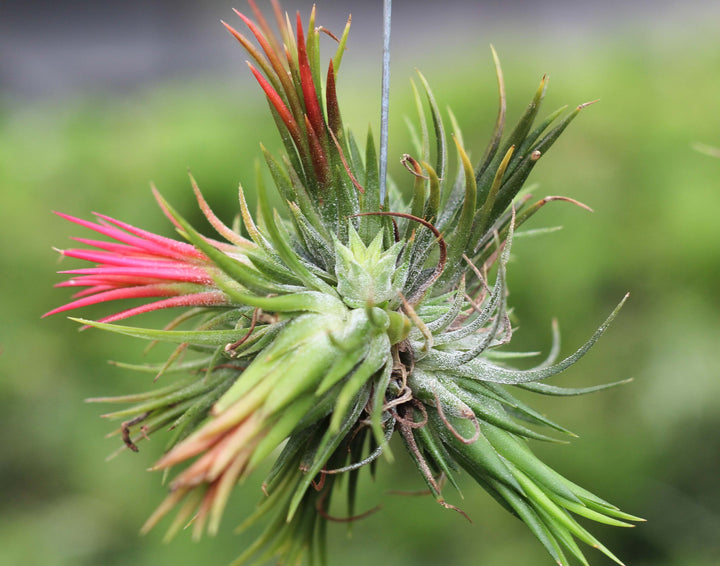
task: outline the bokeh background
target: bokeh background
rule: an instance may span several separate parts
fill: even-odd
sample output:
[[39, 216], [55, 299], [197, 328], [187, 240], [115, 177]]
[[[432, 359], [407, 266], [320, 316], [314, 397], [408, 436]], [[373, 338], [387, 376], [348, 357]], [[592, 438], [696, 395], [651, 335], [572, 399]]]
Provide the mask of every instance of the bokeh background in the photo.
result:
[[[649, 522], [630, 530], [595, 527], [599, 537], [631, 566], [717, 566], [720, 562], [720, 292], [720, 160], [694, 150], [694, 143], [720, 146], [720, 5], [703, 1], [610, 2], [415, 2], [395, 0], [393, 30], [391, 172], [400, 184], [410, 185], [398, 157], [410, 148], [403, 116], [413, 117], [410, 82], [416, 66], [427, 76], [441, 105], [452, 106], [474, 157], [480, 158], [496, 115], [496, 87], [488, 44], [499, 50], [505, 73], [510, 121], [519, 116], [544, 73], [552, 74], [544, 110], [600, 98], [600, 103], [587, 109], [533, 172], [537, 195], [564, 194], [588, 203], [594, 215], [558, 202], [536, 217], [533, 227], [563, 225], [563, 230], [535, 239], [518, 240], [510, 270], [511, 303], [520, 322], [514, 339], [516, 348], [548, 350], [552, 316], [560, 320], [565, 354], [579, 346], [627, 291], [633, 294], [612, 328], [587, 357], [556, 381], [561, 384], [586, 385], [633, 377], [633, 384], [589, 397], [540, 400], [542, 409], [581, 436], [569, 446], [534, 446], [559, 471]], [[281, 147], [259, 89], [249, 79], [242, 51], [219, 25], [219, 18], [241, 25], [226, 1], [12, 2], [0, 6], [0, 564], [35, 566], [228, 564], [251, 539], [231, 532], [259, 498], [260, 473], [238, 489], [219, 537], [194, 543], [185, 534], [164, 546], [160, 530], [140, 539], [137, 529], [164, 496], [158, 475], [145, 472], [162, 451], [162, 442], [148, 442], [139, 453], [104, 461], [118, 441], [103, 438], [113, 425], [98, 418], [106, 407], [82, 403], [88, 397], [146, 389], [148, 379], [106, 364], [106, 360], [139, 361], [145, 344], [93, 331], [78, 334], [76, 325], [61, 316], [41, 321], [40, 315], [68, 299], [65, 290], [53, 289], [59, 262], [51, 246], [67, 247], [79, 230], [50, 213], [55, 209], [86, 218], [96, 210], [166, 235], [173, 232], [149, 195], [150, 180], [188, 217], [198, 219], [186, 174], [189, 167], [215, 209], [228, 222], [235, 214], [238, 181], [251, 193], [259, 141], [273, 149]], [[354, 525], [351, 538], [342, 524], [332, 530], [331, 564], [534, 566], [551, 563], [533, 536], [470, 481], [465, 481], [464, 500], [452, 499], [473, 517], [472, 526], [426, 497], [398, 496], [388, 492], [423, 488], [411, 464], [381, 465], [377, 482], [364, 482], [361, 509], [384, 503], [384, 511]], [[340, 32], [348, 12], [353, 13], [353, 30], [340, 81], [344, 119], [357, 133], [379, 128], [380, 1], [319, 2], [319, 24]], [[100, 306], [81, 314], [97, 318], [110, 311]], [[308, 3], [287, 2], [286, 8], [308, 10]], [[610, 564], [604, 556], [592, 554], [592, 564]], [[136, 320], [150, 325], [164, 317]]]

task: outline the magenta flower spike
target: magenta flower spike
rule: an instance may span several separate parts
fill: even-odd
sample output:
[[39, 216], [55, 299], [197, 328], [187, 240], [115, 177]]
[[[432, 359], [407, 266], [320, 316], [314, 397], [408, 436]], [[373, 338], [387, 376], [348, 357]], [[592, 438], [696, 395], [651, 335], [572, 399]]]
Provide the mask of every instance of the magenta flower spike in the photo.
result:
[[[95, 267], [66, 270], [58, 272], [74, 277], [55, 286], [60, 287], [85, 287], [73, 296], [74, 300], [47, 313], [43, 317], [113, 300], [161, 298], [155, 301], [101, 318], [99, 322], [113, 322], [147, 312], [174, 307], [216, 307], [231, 304], [230, 298], [214, 284], [215, 265], [207, 256], [192, 245], [154, 234], [98, 213], [99, 223], [84, 220], [62, 213], [55, 213], [62, 218], [115, 240], [111, 242], [84, 238], [73, 239], [97, 249], [72, 249], [57, 250], [61, 255], [96, 263]], [[218, 242], [215, 247], [223, 253], [236, 252], [236, 256], [242, 255], [244, 250]], [[213, 216], [208, 218], [214, 225], [219, 221]]]

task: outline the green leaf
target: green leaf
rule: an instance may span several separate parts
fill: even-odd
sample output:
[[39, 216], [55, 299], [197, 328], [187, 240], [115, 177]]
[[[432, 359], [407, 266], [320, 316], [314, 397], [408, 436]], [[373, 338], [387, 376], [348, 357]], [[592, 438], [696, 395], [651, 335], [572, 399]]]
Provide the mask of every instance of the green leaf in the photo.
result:
[[[360, 196], [361, 208], [362, 212], [379, 212], [382, 208], [379, 196], [379, 166], [374, 139], [371, 128], [369, 126], [366, 141], [366, 145], [364, 179], [364, 186], [365, 192]], [[360, 218], [360, 225], [359, 232], [364, 242], [368, 244], [383, 227], [383, 218], [376, 216], [364, 216]]]
[[321, 291], [325, 294], [332, 296], [337, 297], [335, 290], [322, 280], [311, 272], [302, 260], [292, 248], [290, 244], [282, 235], [276, 223], [267, 198], [263, 191], [258, 194], [258, 201], [270, 239], [273, 243], [276, 251], [289, 268], [303, 281], [305, 285], [311, 289]]
[[542, 484], [546, 489], [554, 492], [568, 500], [580, 504], [581, 502], [566, 484], [563, 477], [541, 461], [527, 446], [525, 442], [511, 433], [490, 424], [482, 423], [481, 429], [489, 441], [503, 458], [528, 475], [536, 482]]
[[549, 498], [560, 506], [576, 514], [599, 523], [607, 524], [612, 526], [625, 527], [633, 527], [633, 524], [615, 519], [595, 510], [591, 509], [580, 503], [568, 500], [553, 493], [548, 493]]
[[[203, 331], [192, 330], [170, 331], [132, 327], [108, 323], [104, 323], [81, 318], [68, 317], [72, 320], [81, 324], [116, 333], [143, 339], [174, 343], [187, 343], [205, 346], [219, 346], [234, 342], [239, 336], [238, 330], [225, 330]], [[260, 327], [253, 332], [250, 340], [257, 340], [269, 329], [266, 327]]]
[[514, 511], [541, 543], [556, 562], [562, 566], [569, 566], [569, 563], [565, 557], [553, 533], [547, 524], [527, 502], [518, 493], [499, 482], [493, 482], [493, 486], [498, 495], [496, 497], [501, 497]]
[[517, 384], [517, 387], [545, 395], [558, 396], [573, 396], [582, 395], [604, 390], [632, 382], [634, 378], [630, 378], [616, 382], [581, 388], [571, 388], [555, 386], [543, 383], [527, 383]]
[[465, 301], [465, 276], [460, 281], [451, 306], [440, 316], [429, 322], [425, 322], [428, 330], [437, 335], [435, 340], [443, 341], [445, 337], [452, 334], [451, 332], [439, 334], [444, 330], [456, 319], [460, 312]]
[[472, 241], [478, 240], [480, 235], [486, 232], [490, 225], [493, 219], [491, 215], [497, 196], [499, 190], [502, 184], [506, 170], [515, 150], [515, 146], [510, 146], [503, 159], [500, 163], [494, 177], [488, 194], [480, 209], [476, 214], [475, 219], [475, 225], [474, 233], [475, 237], [471, 238]]
[[314, 455], [314, 460], [312, 464], [305, 473], [302, 479], [295, 490], [288, 509], [286, 521], [290, 522], [295, 514], [308, 488], [316, 476], [325, 464], [332, 453], [355, 424], [358, 418], [362, 412], [369, 398], [371, 388], [367, 386], [358, 394], [356, 403], [336, 432], [332, 432], [329, 428], [324, 435]]
[[542, 489], [533, 483], [530, 479], [516, 468], [513, 472], [532, 503], [538, 511], [544, 513], [549, 520], [565, 528], [573, 535], [587, 544], [599, 550], [614, 561], [622, 566], [622, 562], [593, 536], [587, 530], [582, 527], [565, 511], [552, 502]]
[[351, 24], [351, 18], [348, 19], [339, 42], [336, 52], [333, 59], [333, 66], [336, 76], [339, 71], [342, 60], [342, 58], [346, 48], [346, 44]]
[[447, 266], [439, 281], [440, 286], [458, 278], [461, 272], [458, 268], [462, 257], [466, 250], [471, 234], [473, 219], [475, 213], [477, 193], [477, 188], [473, 168], [468, 156], [458, 141], [454, 137], [458, 153], [462, 161], [465, 173], [465, 195], [459, 219], [452, 234], [448, 239], [448, 251]]
[[[489, 163], [485, 164], [478, 170], [476, 178], [479, 189], [479, 199], [482, 203], [486, 200], [490, 185], [490, 179], [494, 178], [499, 162], [506, 153], [510, 146], [519, 146], [525, 138], [533, 123], [537, 114], [546, 91], [548, 80], [544, 75], [534, 96], [523, 115], [518, 122], [515, 128], [505, 142], [503, 148], [500, 152], [496, 152], [493, 158]], [[498, 136], [496, 132], [494, 139]]]
[[306, 396], [296, 398], [290, 406], [279, 414], [279, 418], [268, 428], [268, 432], [260, 441], [255, 448], [251, 457], [248, 463], [248, 469], [252, 470], [293, 432], [305, 415], [313, 406], [317, 400], [311, 395], [304, 395]]
[[436, 144], [436, 165], [435, 169], [439, 178], [444, 178], [447, 167], [447, 153], [446, 146], [447, 146], [444, 128], [441, 116], [438, 107], [431, 89], [426, 79], [419, 70], [417, 72], [425, 92], [426, 97], [430, 106], [434, 129]]
[[452, 381], [448, 380], [442, 382], [449, 390], [455, 394], [469, 406], [477, 418], [484, 422], [488, 423], [508, 432], [527, 438], [556, 443], [561, 441], [551, 437], [536, 432], [521, 425], [513, 420], [498, 402], [488, 397], [471, 393], [457, 386]]
[[390, 347], [389, 340], [384, 333], [374, 338], [367, 354], [362, 362], [345, 383], [338, 396], [331, 420], [329, 430], [335, 433], [339, 430], [355, 400], [375, 373], [388, 363], [390, 354]]
[[503, 73], [497, 53], [493, 46], [490, 46], [495, 68], [498, 85], [498, 96], [499, 100], [498, 109], [498, 113], [491, 139], [481, 164], [478, 169], [478, 176], [481, 176], [490, 164], [495, 156], [504, 132], [506, 109], [506, 94]]
[[460, 367], [452, 368], [446, 364], [437, 356], [437, 352], [430, 352], [423, 360], [434, 361], [437, 369], [445, 369], [462, 377], [498, 383], [517, 384], [523, 384], [544, 379], [562, 372], [583, 357], [608, 328], [611, 323], [628, 298], [628, 293], [587, 342], [574, 353], [558, 363], [548, 367], [528, 370], [513, 370], [492, 364], [480, 358], [475, 359]]

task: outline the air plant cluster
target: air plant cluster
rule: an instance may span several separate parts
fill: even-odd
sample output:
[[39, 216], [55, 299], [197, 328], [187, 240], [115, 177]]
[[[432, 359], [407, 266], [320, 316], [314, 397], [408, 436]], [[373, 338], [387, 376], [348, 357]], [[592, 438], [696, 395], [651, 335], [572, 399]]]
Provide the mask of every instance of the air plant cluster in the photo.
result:
[[[438, 504], [456, 510], [445, 498], [443, 487], [458, 488], [458, 476], [464, 471], [529, 528], [559, 565], [568, 564], [568, 555], [587, 565], [577, 541], [589, 544], [619, 562], [574, 516], [622, 527], [637, 519], [565, 478], [533, 455], [527, 440], [555, 441], [548, 433], [572, 434], [516, 397], [516, 390], [563, 396], [592, 392], [611, 385], [568, 390], [544, 382], [581, 358], [609, 326], [619, 306], [577, 352], [560, 361], [557, 334], [549, 357], [532, 369], [514, 369], [510, 363], [518, 355], [503, 349], [513, 334], [507, 303], [506, 270], [514, 235], [545, 203], [568, 198], [548, 197], [536, 201], [522, 190], [531, 171], [585, 105], [539, 117], [548, 79], [544, 78], [515, 128], [506, 133], [504, 84], [494, 51], [501, 105], [489, 145], [479, 163], [471, 164], [454, 117], [450, 144], [439, 108], [423, 75], [414, 91], [419, 117], [412, 154], [404, 155], [406, 191], [389, 181], [385, 192], [372, 132], [363, 145], [343, 126], [336, 86], [351, 21], [337, 40], [336, 54], [323, 70], [314, 9], [305, 28], [299, 14], [294, 22], [275, 5], [277, 33], [251, 1], [255, 21], [237, 12], [249, 35], [224, 25], [250, 55], [249, 67], [266, 97], [285, 149], [281, 157], [261, 150], [275, 187], [266, 188], [262, 171], [257, 176], [258, 213], [253, 217], [240, 187], [238, 225], [228, 228], [211, 210], [192, 177], [191, 183], [201, 209], [223, 240], [203, 236], [155, 191], [160, 206], [185, 241], [158, 236], [102, 214], [95, 222], [60, 215], [106, 239], [76, 238], [84, 247], [59, 252], [97, 265], [65, 272], [72, 277], [60, 286], [81, 288], [73, 300], [48, 315], [118, 299], [146, 299], [145, 303], [96, 321], [74, 319], [87, 326], [178, 346], [165, 364], [134, 366], [171, 382], [146, 393], [94, 400], [130, 405], [105, 416], [120, 420], [121, 449], [134, 451], [148, 437], [162, 432], [167, 438], [166, 451], [153, 468], [170, 472], [169, 494], [142, 529], [148, 531], [175, 508], [168, 535], [189, 525], [195, 536], [216, 532], [233, 487], [271, 457], [275, 462], [262, 485], [261, 501], [246, 523], [264, 519], [267, 529], [237, 560], [323, 563], [330, 504], [339, 488], [347, 494], [347, 518], [355, 518], [359, 473], [373, 473], [380, 457], [392, 462], [391, 441], [396, 452], [402, 445]], [[162, 330], [127, 326], [117, 322], [148, 311], [174, 307], [185, 309]], [[270, 207], [271, 189], [281, 196], [280, 211]]]

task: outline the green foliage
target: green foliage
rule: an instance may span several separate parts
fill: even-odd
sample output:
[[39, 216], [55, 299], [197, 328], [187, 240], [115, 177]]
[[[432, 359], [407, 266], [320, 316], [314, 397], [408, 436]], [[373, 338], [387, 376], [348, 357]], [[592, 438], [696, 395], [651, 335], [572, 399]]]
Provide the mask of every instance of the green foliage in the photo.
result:
[[[295, 32], [278, 18], [283, 47], [253, 3], [257, 24], [238, 13], [260, 45], [262, 54], [228, 24], [224, 24], [264, 72], [249, 66], [264, 92], [288, 154], [282, 163], [264, 150], [268, 168], [291, 213], [289, 221], [273, 210], [264, 184], [258, 190], [259, 224], [254, 223], [240, 189], [241, 215], [251, 241], [229, 228], [211, 211], [192, 176], [191, 182], [204, 216], [229, 243], [206, 239], [155, 191], [158, 203], [190, 245], [175, 242], [102, 215], [97, 224], [65, 216], [69, 220], [113, 239], [116, 243], [80, 240], [102, 251], [70, 249], [61, 254], [99, 263], [96, 268], [65, 271], [76, 276], [62, 285], [88, 287], [72, 302], [47, 314], [120, 298], [161, 298], [86, 325], [136, 337], [181, 343], [160, 371], [170, 369], [185, 349], [204, 352], [204, 370], [195, 384], [150, 396], [121, 397], [142, 402], [112, 416], [127, 417], [119, 429], [126, 447], [138, 452], [136, 441], [169, 424], [173, 435], [167, 451], [152, 469], [167, 471], [184, 464], [170, 484], [170, 493], [141, 529], [147, 533], [174, 507], [180, 507], [167, 535], [171, 536], [192, 517], [194, 536], [217, 532], [233, 486], [248, 476], [273, 450], [286, 445], [263, 489], [279, 519], [235, 563], [274, 557], [285, 563], [324, 563], [327, 510], [339, 473], [355, 472], [389, 450], [389, 438], [396, 430], [436, 501], [453, 510], [442, 494], [444, 480], [457, 487], [454, 471], [462, 468], [530, 528], [558, 564], [569, 564], [564, 551], [586, 563], [575, 537], [621, 562], [571, 517], [570, 512], [608, 524], [631, 526], [612, 517], [639, 520], [579, 489], [575, 490], [524, 447], [525, 439], [554, 440], [518, 422], [565, 430], [524, 405], [503, 387], [542, 381], [564, 370], [581, 358], [604, 332], [622, 303], [582, 348], [556, 364], [555, 354], [534, 369], [513, 369], [484, 355], [510, 341], [513, 330], [507, 308], [506, 270], [515, 230], [549, 201], [570, 199], [547, 197], [530, 205], [530, 197], [517, 198], [531, 170], [586, 104], [560, 118], [560, 111], [535, 124], [547, 87], [546, 77], [512, 132], [505, 137], [505, 86], [494, 51], [500, 95], [498, 119], [483, 161], [474, 167], [458, 136], [454, 138], [459, 165], [456, 179], [447, 179], [447, 141], [441, 114], [425, 77], [419, 75], [433, 122], [433, 138], [428, 133], [424, 108], [415, 89], [422, 134], [420, 162], [407, 154], [402, 160], [414, 178], [412, 200], [406, 204], [399, 193], [370, 198], [358, 180], [378, 178], [372, 158], [362, 161], [341, 124], [332, 60], [325, 92], [319, 78], [318, 37], [313, 9], [307, 42], [299, 14]], [[178, 306], [194, 307], [195, 330], [174, 330], [188, 318], [177, 319], [165, 331], [142, 330], [107, 323], [148, 311]], [[348, 485], [349, 508], [353, 509], [358, 475], [352, 473]], [[366, 428], [372, 431], [372, 444], [364, 448]], [[427, 165], [434, 144], [436, 166]], [[491, 287], [487, 278], [494, 268], [497, 278]]]
[[[670, 277], [664, 277], [670, 275], [670, 271], [672, 265], [673, 274], [679, 262], [680, 265], [689, 269], [690, 270], [684, 272], [688, 274], [682, 277], [688, 277], [688, 282], [692, 291], [697, 293], [702, 292], [703, 285], [707, 285], [701, 277], [694, 278], [689, 273], [701, 273], [703, 269], [707, 269], [710, 259], [706, 259], [694, 265], [692, 264], [692, 260], [687, 257], [688, 252], [693, 257], [701, 257], [695, 254], [701, 253], [695, 248], [689, 251], [674, 251], [680, 249], [680, 247], [676, 248], [672, 247], [668, 247], [668, 255], [676, 259], [675, 263], [671, 262], [671, 261], [659, 263], [645, 263], [649, 270], [649, 273], [656, 273], [657, 280], [670, 281]], [[607, 268], [602, 278], [597, 281], [599, 282], [590, 285], [591, 295], [593, 291], [599, 291], [608, 285], [611, 277], [619, 277], [619, 275], [612, 275], [614, 274], [618, 274], [621, 266], [622, 267], [628, 269], [633, 268], [629, 271], [640, 269], [636, 266], [630, 265], [630, 258], [629, 250], [624, 248], [616, 247], [613, 252], [617, 251], [617, 253], [610, 254], [602, 255], [594, 255], [591, 257], [580, 256], [578, 260], [581, 264], [590, 265], [591, 262], [595, 262], [599, 263], [598, 270]], [[530, 290], [525, 291], [525, 288], [520, 281], [518, 281], [519, 285], [513, 287], [514, 291], [513, 298], [519, 300], [522, 307], [526, 307], [530, 304], [529, 299], [525, 298], [530, 296]], [[533, 279], [532, 289], [534, 297], [539, 292], [538, 287], [541, 288], [544, 296], [552, 296], [552, 292], [548, 293], [547, 285], [550, 283], [542, 283], [542, 277], [538, 277]], [[555, 288], [555, 293], [558, 293], [558, 289], [563, 289], [576, 284], [580, 275], [576, 275], [570, 274], [568, 281], [560, 283]], [[661, 136], [662, 132], [655, 132], [659, 135], [650, 142], [650, 147], [657, 149], [658, 145], [662, 145], [663, 141], [656, 141], [665, 139], [665, 144], [669, 146], [673, 145], [666, 139]], [[639, 234], [644, 223], [649, 221], [648, 218], [641, 215], [633, 225], [632, 229], [637, 230]], [[597, 419], [587, 419], [587, 421], [583, 421], [581, 425], [584, 433], [588, 428], [592, 429], [595, 426], [592, 421], [595, 420], [602, 421], [599, 414]], [[588, 245], [575, 240], [575, 238], [571, 238], [572, 241], [570, 245], [564, 244], [560, 244], [561, 248], [573, 250], [575, 246]], [[712, 243], [706, 239], [704, 240], [698, 240], [697, 244], [700, 249], [705, 249], [707, 254], [708, 248], [712, 250]], [[608, 413], [607, 418], [612, 417], [612, 421], [616, 418], [629, 418], [627, 417], [621, 417], [609, 412], [609, 405], [606, 405], [601, 398], [598, 402], [601, 407], [608, 406]], [[693, 232], [689, 230], [688, 231], [677, 235], [673, 241], [678, 242], [683, 242], [688, 236], [686, 235]], [[509, 276], [511, 279], [515, 269], [528, 269], [522, 267], [522, 262], [518, 262], [517, 264], [511, 265]], [[670, 310], [676, 315], [672, 318], [675, 320], [683, 320], [683, 316], [675, 308]], [[570, 172], [565, 171], [561, 174], [568, 175], [572, 178], [572, 174], [574, 163], [572, 164], [568, 164], [567, 169]], [[45, 339], [44, 344], [46, 351], [50, 351], [53, 346], [53, 342]], [[662, 294], [659, 289], [653, 288], [649, 290], [656, 294], [650, 296], [659, 297], [667, 296]], [[628, 406], [626, 401], [621, 401], [620, 398], [614, 397], [610, 397], [610, 399], [616, 399], [619, 404], [627, 409]], [[688, 189], [688, 197], [691, 201], [697, 197], [697, 193], [692, 192], [694, 191]], [[591, 461], [600, 465], [599, 456], [592, 456], [592, 454], [585, 455], [590, 458], [596, 458]], [[633, 371], [628, 371], [627, 368], [619, 372], [620, 375], [626, 375], [636, 373]], [[544, 304], [542, 306], [542, 312], [545, 313], [548, 311], [553, 312], [553, 309]], [[633, 197], [633, 193], [628, 189], [623, 193], [628, 196], [629, 200], [638, 197]], [[601, 217], [603, 215], [597, 215], [592, 224], [595, 222], [601, 223], [601, 227], [603, 221]], [[587, 168], [580, 170], [577, 174], [578, 177], [586, 175]], [[659, 202], [652, 205], [655, 209], [656, 213], [658, 208], [661, 210], [662, 203]], [[633, 135], [632, 132], [624, 132], [627, 138], [619, 138], [622, 139], [632, 139]], [[169, 553], [178, 552], [169, 547], [163, 550], [163, 553]], [[92, 456], [85, 454], [82, 460], [86, 462], [92, 459]], [[542, 261], [550, 261], [552, 264], [552, 260], [547, 257], [553, 254], [545, 254]], [[667, 219], [671, 216], [668, 212], [659, 215], [661, 217]], [[639, 363], [637, 359], [636, 359], [631, 362], [631, 367], [636, 367]], [[534, 245], [542, 245], [542, 243], [536, 244], [534, 242], [527, 244], [532, 251]], [[634, 458], [643, 458], [641, 450], [639, 456], [630, 457], [630, 461], [632, 462]], [[630, 230], [630, 228], [626, 226], [620, 226], [617, 230]], [[523, 250], [521, 248], [518, 252], [518, 244], [515, 248], [515, 253], [523, 254]], [[629, 497], [631, 491], [631, 487], [627, 487], [625, 495]], [[98, 358], [102, 357], [105, 354], [102, 352], [98, 352], [94, 355]], [[629, 446], [630, 438], [625, 442], [621, 441], [622, 446]], [[553, 235], [553, 243], [563, 239]], [[470, 510], [471, 506], [468, 502], [468, 504], [463, 504], [463, 508]], [[617, 470], [613, 471], [612, 468], [608, 473], [611, 475], [617, 475]], [[111, 486], [104, 491], [110, 493], [115, 486]], [[618, 142], [618, 138], [614, 138], [613, 143], [614, 144], [620, 143], [622, 146], [622, 141]], [[693, 300], [689, 299], [688, 308], [692, 308]], [[623, 288], [628, 286], [635, 288], [635, 285], [629, 284], [628, 285], [622, 284]], [[643, 246], [646, 244], [650, 246], [648, 249], [653, 249], [649, 242], [643, 242]], [[92, 340], [92, 338], [87, 337], [87, 333], [83, 338], [83, 340]], [[628, 482], [637, 481], [633, 478], [628, 476]], [[146, 494], [152, 494], [152, 490], [146, 488]], [[618, 260], [620, 267], [614, 265], [613, 261]], [[637, 414], [637, 411], [627, 410], [626, 413], [633, 413]], [[665, 189], [665, 185], [661, 185], [660, 189], [661, 193]], [[580, 234], [586, 232], [585, 228], [580, 228]], [[578, 166], [582, 165], [584, 162], [582, 158], [579, 161]], [[650, 260], [641, 258], [641, 262], [640, 263], [649, 261]], [[575, 466], [571, 464], [570, 467], [576, 468], [576, 473], [579, 465]], [[48, 304], [47, 309], [51, 305], [49, 300], [44, 301]], [[657, 302], [664, 304], [668, 304], [667, 302], [660, 300]], [[563, 410], [559, 407], [553, 407], [553, 410]], [[666, 239], [658, 238], [658, 242], [662, 242]], [[634, 338], [628, 336], [628, 340], [632, 342]], [[122, 358], [127, 358], [130, 354], [124, 354]], [[580, 138], [583, 139], [583, 143], [590, 143], [584, 138]], [[673, 544], [669, 541], [663, 543], [668, 545]], [[654, 257], [658, 257], [659, 252], [655, 252]], [[525, 308], [519, 309], [522, 315]], [[608, 422], [607, 420], [603, 421], [603, 427]], [[678, 227], [682, 221], [677, 219]], [[43, 372], [42, 368], [43, 362], [40, 362], [41, 366], [40, 371]], [[657, 214], [653, 214], [652, 217], [657, 219]], [[653, 253], [650, 253], [648, 257], [653, 258]], [[603, 129], [610, 127], [606, 123]], [[587, 310], [593, 310], [592, 304]], [[602, 129], [600, 132], [600, 139], [602, 139]], [[581, 419], [576, 419], [571, 422], [577, 422]], [[667, 177], [672, 178], [672, 174], [668, 174]], [[675, 225], [671, 222], [667, 225], [673, 226]], [[553, 285], [557, 283], [555, 280], [552, 280]], [[612, 82], [606, 75], [606, 80]], [[609, 434], [610, 432], [606, 431], [602, 434]], [[529, 477], [527, 472], [523, 471], [524, 474]], [[129, 533], [128, 536], [132, 537], [133, 533]], [[608, 189], [611, 191], [616, 190], [614, 188]], [[597, 197], [601, 200], [606, 197]], [[622, 332], [622, 328], [618, 327], [619, 331]], [[180, 548], [185, 549], [184, 545], [179, 547]], [[572, 331], [568, 334], [575, 335]], [[619, 343], [616, 339], [614, 343], [615, 344]], [[677, 419], [677, 412], [675, 417], [670, 417]], [[102, 473], [108, 474], [107, 470]], [[597, 483], [598, 478], [595, 478], [595, 482]], [[573, 133], [578, 134], [579, 130]], [[652, 153], [651, 149], [646, 150]], [[630, 232], [620, 232], [621, 234]], [[672, 559], [668, 558], [668, 563]], [[591, 135], [593, 132], [592, 127], [591, 129]], [[532, 264], [534, 262], [531, 261], [528, 263]], [[687, 159], [692, 159], [692, 157], [688, 157]], [[669, 336], [665, 336], [665, 338], [670, 338]], [[658, 337], [658, 346], [660, 340]], [[96, 344], [95, 342], [91, 342], [91, 344]], [[582, 284], [579, 288], [583, 288]], [[531, 313], [533, 309], [529, 309]], [[668, 343], [666, 339], [664, 343]], [[533, 345], [537, 345], [536, 341]], [[587, 407], [587, 403], [583, 406]], [[135, 468], [138, 466], [133, 466], [131, 467]], [[152, 499], [152, 495], [148, 496]], [[639, 175], [639, 172], [634, 174]], [[641, 282], [641, 289], [643, 283]], [[641, 353], [641, 360], [642, 358], [642, 351]], [[105, 497], [107, 493], [102, 496]], [[184, 550], [179, 553], [185, 552]], [[222, 126], [218, 126], [219, 129]], [[11, 310], [7, 312], [13, 312]], [[76, 339], [75, 342], [79, 342]], [[75, 346], [76, 349], [79, 346]], [[603, 474], [599, 474], [600, 477]], [[527, 330], [526, 325], [525, 328]]]

